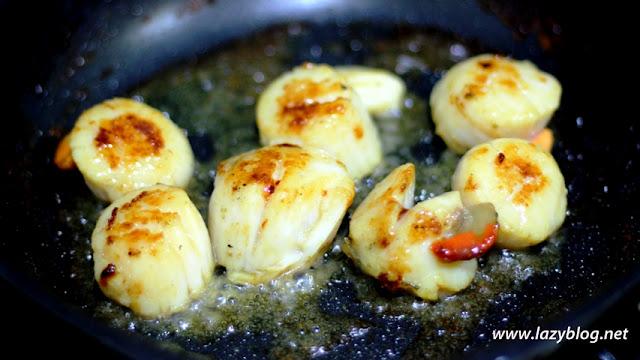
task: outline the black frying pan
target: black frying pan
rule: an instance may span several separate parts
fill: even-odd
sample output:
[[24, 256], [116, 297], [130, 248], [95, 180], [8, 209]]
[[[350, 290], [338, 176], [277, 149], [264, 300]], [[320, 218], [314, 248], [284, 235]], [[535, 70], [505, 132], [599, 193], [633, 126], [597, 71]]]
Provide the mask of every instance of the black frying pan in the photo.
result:
[[[2, 144], [5, 164], [1, 215], [5, 233], [0, 242], [0, 275], [53, 312], [123, 353], [137, 357], [177, 357], [190, 355], [180, 348], [163, 344], [146, 337], [114, 329], [89, 318], [79, 306], [84, 296], [75, 290], [68, 276], [73, 264], [61, 255], [68, 249], [69, 235], [56, 233], [64, 219], [58, 219], [56, 190], [77, 184], [76, 179], [57, 173], [49, 161], [63, 129], [68, 129], [81, 110], [108, 97], [122, 94], [172, 64], [191, 60], [235, 37], [240, 37], [278, 23], [305, 21], [315, 25], [362, 22], [372, 27], [400, 23], [437, 28], [519, 58], [528, 58], [558, 76], [565, 90], [555, 125], [557, 140], [554, 152], [567, 181], [570, 213], [565, 222], [566, 240], [563, 244], [560, 272], [528, 278], [521, 290], [497, 299], [489, 308], [464, 354], [490, 359], [502, 354], [524, 358], [547, 353], [556, 346], [549, 343], [491, 342], [485, 334], [492, 329], [527, 328], [540, 324], [552, 329], [575, 325], [587, 326], [592, 319], [640, 281], [637, 265], [640, 248], [637, 213], [622, 206], [638, 200], [637, 130], [624, 121], [608, 121], [598, 89], [607, 87], [594, 70], [602, 66], [596, 31], [588, 32], [588, 19], [571, 18], [562, 10], [543, 3], [530, 4], [503, 2], [395, 1], [350, 1], [207, 1], [156, 2], [142, 5], [117, 2], [107, 4], [63, 2], [61, 7], [44, 8], [41, 29], [35, 21], [3, 22], [16, 62], [8, 71], [20, 75], [7, 107], [15, 126]], [[381, 323], [381, 327], [398, 326], [398, 340], [391, 344], [373, 339], [349, 343], [328, 357], [380, 357], [390, 349], [401, 355], [411, 346], [411, 337], [401, 333], [421, 333], [407, 324]], [[261, 357], [269, 347], [269, 334], [253, 334], [212, 339], [210, 353], [221, 357], [240, 347], [244, 355]], [[360, 318], [366, 315], [348, 286], [332, 286], [325, 310], [332, 316]], [[31, 13], [19, 5], [2, 4], [3, 17], [19, 19]], [[156, 21], [160, 32], [139, 31], [143, 22]], [[32, 35], [17, 30], [29, 25], [41, 30]], [[161, 20], [166, 13], [180, 13], [171, 20]], [[452, 349], [452, 355], [461, 354], [461, 349]]]

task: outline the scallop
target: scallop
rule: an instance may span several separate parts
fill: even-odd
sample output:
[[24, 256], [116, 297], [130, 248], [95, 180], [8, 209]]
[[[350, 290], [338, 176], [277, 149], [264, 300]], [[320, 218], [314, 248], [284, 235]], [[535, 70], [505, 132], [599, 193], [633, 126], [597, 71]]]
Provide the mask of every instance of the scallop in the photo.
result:
[[381, 162], [382, 152], [377, 130], [361, 99], [343, 77], [328, 65], [316, 65], [307, 63], [282, 75], [272, 82], [262, 94], [257, 105], [257, 124], [262, 145], [270, 145], [286, 143], [322, 149], [343, 163], [354, 178], [360, 178], [371, 172]]
[[183, 189], [164, 185], [157, 185], [132, 191], [115, 201], [103, 211], [98, 220], [91, 239], [93, 254], [95, 278], [104, 294], [111, 299], [144, 317], [165, 316], [180, 310], [187, 306], [190, 300], [200, 293], [212, 276], [214, 266], [213, 255], [209, 235], [202, 217]]
[[436, 132], [453, 151], [463, 153], [471, 147], [497, 138], [506, 137], [532, 139], [544, 128], [559, 105], [561, 94], [561, 85], [552, 75], [541, 71], [529, 61], [519, 61], [497, 55], [483, 54], [469, 59], [455, 65], [447, 73], [434, 87], [430, 99], [433, 120], [436, 126]]
[[88, 186], [98, 198], [112, 202], [130, 191], [160, 183], [166, 185], [182, 187], [186, 186], [193, 172], [194, 156], [184, 132], [159, 111], [145, 104], [124, 98], [115, 98], [96, 105], [82, 113], [69, 136], [68, 142], [73, 160], [82, 174]]
[[404, 82], [396, 75], [386, 70], [375, 68], [360, 66], [337, 66], [336, 71], [345, 78], [348, 84], [352, 87], [364, 104], [368, 112], [375, 115], [390, 113], [397, 111], [401, 108], [406, 90]]
[[384, 180], [379, 183], [358, 207], [353, 214], [349, 227], [349, 236], [343, 245], [343, 250], [363, 272], [376, 278], [387, 288], [391, 290], [403, 289], [427, 300], [436, 300], [440, 297], [462, 290], [472, 282], [477, 266], [477, 260], [444, 261], [432, 250], [434, 243], [450, 237], [458, 233], [467, 212], [457, 191], [449, 192], [419, 203], [413, 206], [415, 175], [415, 168], [413, 164], [405, 164], [392, 171]]
[[301, 270], [310, 265], [331, 243], [346, 211], [352, 202], [355, 192], [354, 183], [343, 165], [322, 151], [288, 144], [279, 144], [244, 153], [226, 160], [218, 164], [213, 193], [209, 207], [209, 225], [215, 256], [219, 264], [225, 267], [228, 278], [235, 283], [255, 284], [268, 281], [285, 273]]
[[485, 202], [492, 203], [497, 211], [500, 228], [497, 244], [506, 248], [519, 249], [538, 244], [546, 239], [559, 228], [564, 221], [567, 203], [567, 193], [563, 176], [555, 160], [551, 154], [524, 140], [509, 138], [495, 140], [475, 147], [468, 151], [460, 161], [453, 176], [452, 188], [460, 192], [463, 203], [469, 205]]

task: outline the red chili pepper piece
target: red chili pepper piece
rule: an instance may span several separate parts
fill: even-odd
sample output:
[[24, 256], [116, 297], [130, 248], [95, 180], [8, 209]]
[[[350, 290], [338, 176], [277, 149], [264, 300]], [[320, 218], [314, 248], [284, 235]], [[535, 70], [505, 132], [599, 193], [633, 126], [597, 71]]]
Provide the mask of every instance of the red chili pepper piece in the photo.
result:
[[498, 234], [499, 226], [496, 222], [486, 225], [483, 235], [479, 236], [471, 231], [458, 234], [449, 238], [440, 240], [432, 243], [431, 248], [432, 252], [441, 260], [448, 262], [473, 259], [481, 256], [489, 250], [494, 244]]

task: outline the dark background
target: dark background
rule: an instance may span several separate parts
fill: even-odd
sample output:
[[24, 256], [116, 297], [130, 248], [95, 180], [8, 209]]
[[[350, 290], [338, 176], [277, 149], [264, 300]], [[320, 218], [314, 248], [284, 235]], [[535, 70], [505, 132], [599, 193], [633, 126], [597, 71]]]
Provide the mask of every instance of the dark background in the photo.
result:
[[[558, 50], [576, 52], [576, 67], [585, 74], [583, 87], [593, 87], [583, 105], [587, 111], [601, 118], [623, 123], [627, 131], [620, 133], [617, 127], [602, 126], [601, 141], [622, 142], [628, 143], [631, 150], [636, 149], [639, 137], [635, 127], [636, 117], [632, 111], [634, 103], [623, 100], [624, 93], [636, 94], [632, 82], [618, 72], [623, 69], [622, 60], [630, 56], [632, 44], [620, 41], [627, 33], [621, 29], [624, 23], [618, 16], [622, 11], [614, 3], [600, 4], [583, 2], [578, 5], [562, 7], [552, 1], [523, 1], [519, 2], [487, 1], [486, 5], [495, 10], [509, 9], [509, 14], [518, 14], [514, 17], [504, 17], [505, 22], [521, 21], [534, 14], [545, 13], [572, 31], [571, 47]], [[40, 66], [42, 61], [58, 54], [67, 47], [70, 36], [82, 21], [91, 16], [91, 9], [100, 2], [95, 0], [79, 1], [60, 0], [42, 2], [0, 1], [0, 39], [3, 50], [0, 59], [4, 73], [3, 116], [0, 134], [0, 148], [3, 163], [15, 151], [10, 140], [16, 131], [26, 131], [23, 125], [11, 119], [21, 119], [18, 104], [22, 93], [33, 90], [35, 84], [45, 82], [50, 69]], [[41, 355], [44, 350], [48, 356], [76, 356], [98, 358], [115, 358], [120, 355], [51, 314], [0, 278], [0, 315], [4, 328], [1, 342], [6, 353], [17, 352], [24, 357]], [[640, 348], [634, 345], [640, 338], [640, 288], [635, 288], [596, 319], [594, 323], [584, 327], [590, 329], [629, 329], [630, 338], [626, 341], [594, 343], [570, 341], [563, 344], [553, 357], [557, 358], [578, 357], [589, 359], [615, 359], [638, 358]], [[621, 191], [612, 193], [621, 206], [608, 212], [612, 218], [623, 216], [625, 221], [637, 222], [637, 193]], [[622, 162], [620, 154], [611, 154], [610, 162], [603, 165], [622, 185], [626, 178], [638, 178], [638, 165]], [[530, 24], [531, 29], [545, 32], [545, 24]], [[620, 91], [619, 86], [630, 87], [630, 91]]]

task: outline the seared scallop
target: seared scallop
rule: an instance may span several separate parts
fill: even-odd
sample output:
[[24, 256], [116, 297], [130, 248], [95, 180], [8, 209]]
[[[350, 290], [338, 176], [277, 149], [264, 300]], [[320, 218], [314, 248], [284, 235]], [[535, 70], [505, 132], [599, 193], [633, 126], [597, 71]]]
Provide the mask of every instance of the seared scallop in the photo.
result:
[[288, 272], [302, 269], [312, 263], [327, 247], [333, 239], [347, 209], [352, 202], [355, 192], [353, 181], [342, 164], [322, 151], [300, 147], [293, 145], [283, 144], [263, 148], [245, 153], [226, 160], [218, 165], [214, 188], [209, 207], [209, 225], [216, 261], [225, 267], [230, 280], [239, 283], [261, 283]]
[[455, 65], [447, 73], [434, 87], [430, 99], [433, 120], [436, 126], [436, 131], [453, 151], [461, 153], [474, 146], [496, 138], [507, 137], [532, 139], [544, 128], [559, 105], [561, 94], [561, 85], [552, 75], [541, 71], [529, 61], [518, 61], [496, 55], [485, 54], [471, 58]]
[[337, 66], [336, 70], [347, 82], [354, 90], [360, 98], [369, 112], [373, 114], [383, 114], [398, 110], [401, 108], [406, 89], [403, 81], [396, 75], [386, 70], [361, 66]]
[[381, 145], [377, 131], [362, 101], [343, 77], [328, 65], [315, 65], [307, 63], [282, 75], [270, 84], [260, 97], [257, 106], [257, 124], [262, 144], [269, 145], [287, 143], [322, 149], [343, 163], [353, 177], [359, 178], [371, 172], [382, 159]]
[[[457, 191], [449, 192], [417, 204], [413, 206], [415, 171], [413, 164], [406, 164], [397, 168], [375, 187], [355, 211], [350, 222], [349, 237], [343, 245], [343, 250], [359, 267], [362, 271], [376, 278], [386, 287], [392, 290], [403, 289], [427, 300], [435, 300], [444, 295], [456, 292], [468, 286], [474, 278], [477, 265], [476, 259], [492, 245], [495, 226], [495, 212], [491, 206], [478, 208], [481, 212], [490, 216], [476, 216], [477, 211], [470, 211], [464, 207]], [[488, 228], [487, 243], [461, 240], [458, 236], [462, 234], [473, 241], [476, 237], [468, 230], [479, 225], [483, 228]], [[483, 224], [466, 225], [479, 222]]]
[[561, 226], [565, 217], [567, 201], [567, 193], [563, 176], [556, 162], [551, 154], [524, 140], [504, 138], [479, 145], [468, 151], [460, 161], [453, 176], [452, 188], [460, 192], [463, 202], [466, 206], [484, 202], [491, 202], [497, 211], [500, 228], [497, 245], [513, 249], [518, 249], [538, 244], [546, 239]]
[[199, 212], [182, 189], [161, 185], [157, 185], [132, 191], [114, 202], [102, 212], [92, 235], [92, 243], [95, 278], [104, 294], [120, 304], [145, 317], [154, 317], [168, 315], [185, 307], [203, 288], [212, 275], [214, 265], [210, 239], [204, 222]]
[[104, 200], [113, 201], [130, 191], [160, 183], [180, 187], [186, 186], [192, 174], [194, 161], [194, 157], [186, 136], [176, 125], [159, 111], [145, 104], [128, 99], [116, 98], [96, 105], [81, 114], [68, 138], [68, 142], [73, 160], [82, 174], [87, 184], [96, 196]]

